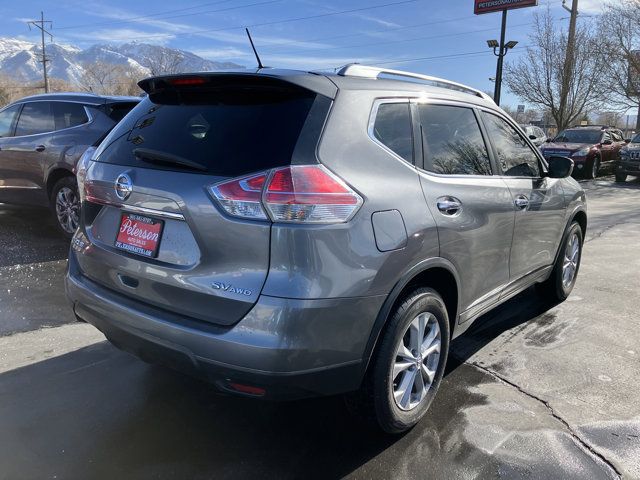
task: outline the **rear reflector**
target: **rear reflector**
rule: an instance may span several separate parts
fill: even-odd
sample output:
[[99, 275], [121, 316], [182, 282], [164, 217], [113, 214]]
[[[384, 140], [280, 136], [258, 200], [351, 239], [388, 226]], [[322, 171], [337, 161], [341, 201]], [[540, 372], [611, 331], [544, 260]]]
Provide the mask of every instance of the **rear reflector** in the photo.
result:
[[339, 178], [321, 165], [303, 165], [286, 167], [255, 175], [227, 181], [209, 188], [213, 195], [224, 210], [230, 215], [241, 218], [262, 220], [267, 218], [267, 211], [273, 222], [322, 223], [337, 223], [349, 221], [362, 204], [362, 198]]
[[259, 387], [230, 382], [228, 385], [232, 389], [238, 392], [258, 396], [264, 396], [266, 393], [266, 389]]

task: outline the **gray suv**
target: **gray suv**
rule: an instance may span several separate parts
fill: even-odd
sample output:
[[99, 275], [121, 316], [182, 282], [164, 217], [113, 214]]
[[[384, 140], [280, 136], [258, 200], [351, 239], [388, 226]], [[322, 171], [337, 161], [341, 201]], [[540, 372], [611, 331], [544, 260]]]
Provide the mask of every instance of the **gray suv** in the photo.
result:
[[251, 397], [285, 399], [346, 393], [350, 407], [389, 433], [412, 427], [426, 412], [442, 379], [450, 341], [467, 329], [476, 318], [535, 284], [551, 299], [566, 299], [576, 280], [587, 221], [584, 191], [570, 176], [573, 162], [563, 157], [544, 158], [514, 122], [483, 93], [445, 80], [351, 64], [336, 74], [267, 69], [252, 72], [197, 74], [149, 78], [139, 84], [149, 95], [107, 137], [79, 172], [83, 201], [81, 225], [72, 241], [65, 287], [76, 316], [100, 329], [113, 344], [142, 358], [206, 378], [224, 392]]
[[13, 103], [0, 110], [0, 203], [48, 206], [53, 210], [59, 229], [70, 238], [77, 228], [79, 201], [74, 171], [76, 164], [87, 148], [99, 140], [140, 101], [138, 97], [107, 97], [90, 94], [51, 94], [30, 96]]

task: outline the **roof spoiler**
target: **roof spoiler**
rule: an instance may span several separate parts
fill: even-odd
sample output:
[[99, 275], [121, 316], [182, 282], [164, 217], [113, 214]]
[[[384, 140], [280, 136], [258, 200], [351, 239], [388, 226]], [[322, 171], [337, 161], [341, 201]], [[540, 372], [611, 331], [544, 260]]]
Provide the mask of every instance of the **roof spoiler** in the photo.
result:
[[338, 88], [328, 79], [321, 75], [265, 68], [258, 71], [251, 70], [246, 72], [209, 72], [169, 75], [150, 77], [142, 80], [137, 84], [143, 91], [150, 95], [172, 92], [202, 89], [212, 90], [235, 87], [253, 87], [294, 88], [302, 88], [334, 99]]

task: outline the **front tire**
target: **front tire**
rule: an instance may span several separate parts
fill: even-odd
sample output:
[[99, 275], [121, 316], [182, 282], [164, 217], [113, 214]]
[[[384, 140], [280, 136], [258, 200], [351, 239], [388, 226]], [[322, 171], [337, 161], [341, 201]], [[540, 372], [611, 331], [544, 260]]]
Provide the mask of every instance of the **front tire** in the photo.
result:
[[441, 297], [435, 290], [428, 288], [419, 288], [406, 295], [399, 305], [391, 312], [389, 320], [382, 334], [379, 344], [360, 391], [348, 398], [348, 405], [355, 408], [358, 414], [385, 432], [395, 434], [408, 430], [418, 423], [427, 411], [436, 393], [443, 376], [449, 347], [449, 321], [445, 305]]
[[50, 201], [51, 208], [55, 219], [58, 230], [66, 237], [70, 239], [75, 232], [79, 224], [80, 206], [80, 201], [76, 179], [70, 175], [57, 181], [52, 190]]
[[583, 242], [583, 233], [581, 227], [577, 222], [573, 222], [563, 243], [560, 253], [548, 280], [537, 285], [540, 292], [550, 300], [563, 302], [568, 297], [575, 286], [582, 256]]
[[626, 174], [615, 173], [615, 182], [618, 183], [622, 183], [626, 182], [627, 176]]
[[597, 178], [599, 172], [600, 166], [600, 158], [596, 156], [593, 159], [588, 165], [588, 167], [589, 167], [585, 173], [586, 178], [589, 179], [593, 179]]

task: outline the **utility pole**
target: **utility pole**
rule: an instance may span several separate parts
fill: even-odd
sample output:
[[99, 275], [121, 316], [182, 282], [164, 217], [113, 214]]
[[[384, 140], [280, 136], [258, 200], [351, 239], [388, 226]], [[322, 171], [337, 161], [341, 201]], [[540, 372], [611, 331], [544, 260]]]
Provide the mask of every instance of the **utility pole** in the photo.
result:
[[32, 25], [38, 28], [41, 32], [41, 36], [42, 58], [41, 62], [43, 65], [44, 87], [45, 93], [49, 93], [49, 81], [47, 73], [47, 63], [49, 60], [46, 55], [45, 44], [45, 34], [49, 36], [52, 41], [53, 35], [45, 29], [45, 24], [49, 24], [49, 29], [53, 25], [51, 21], [44, 20], [44, 15], [41, 11], [41, 19], [28, 22], [29, 30]]
[[558, 125], [559, 130], [570, 126], [567, 124], [569, 119], [567, 109], [568, 97], [571, 84], [571, 77], [574, 71], [575, 51], [575, 41], [578, 11], [578, 0], [572, 0], [572, 6], [570, 10], [565, 6], [564, 1], [562, 7], [570, 12], [570, 21], [567, 42], [566, 54], [564, 63], [559, 108], [564, 125]]
[[501, 35], [500, 39], [499, 52], [497, 64], [496, 78], [494, 94], [494, 100], [496, 105], [500, 105], [501, 96], [501, 92], [503, 73], [503, 68], [504, 56], [506, 55], [505, 44], [505, 40], [507, 20], [507, 11], [505, 8], [502, 12]]
[[508, 52], [516, 46], [518, 42], [514, 41], [505, 42], [507, 22], [507, 9], [502, 9], [502, 15], [501, 28], [500, 43], [496, 40], [488, 40], [487, 45], [493, 49], [493, 53], [498, 57], [495, 81], [494, 100], [497, 105], [500, 105], [502, 84], [504, 58]]

